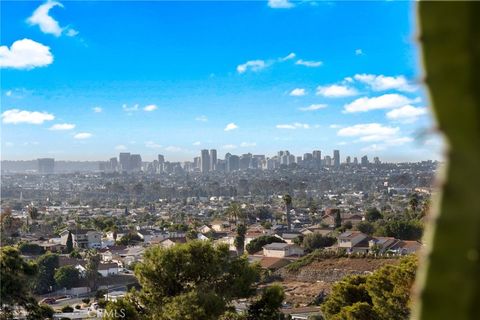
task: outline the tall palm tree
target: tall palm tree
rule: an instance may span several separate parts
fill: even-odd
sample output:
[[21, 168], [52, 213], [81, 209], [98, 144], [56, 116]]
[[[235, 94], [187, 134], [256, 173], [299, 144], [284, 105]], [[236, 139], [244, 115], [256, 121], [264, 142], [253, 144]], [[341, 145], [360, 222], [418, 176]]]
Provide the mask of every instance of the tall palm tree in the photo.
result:
[[292, 209], [292, 198], [289, 194], [285, 194], [283, 197], [283, 200], [285, 205], [287, 224], [288, 230], [291, 230], [291, 219], [290, 212]]

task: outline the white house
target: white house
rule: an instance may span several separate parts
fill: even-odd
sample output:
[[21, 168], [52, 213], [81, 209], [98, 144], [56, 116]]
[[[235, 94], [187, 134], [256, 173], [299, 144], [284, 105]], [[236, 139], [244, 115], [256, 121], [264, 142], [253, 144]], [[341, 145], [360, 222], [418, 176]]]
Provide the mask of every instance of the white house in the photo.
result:
[[271, 243], [269, 244], [264, 246], [263, 249], [263, 255], [266, 257], [274, 257], [281, 258], [293, 256], [301, 256], [304, 254], [304, 250], [300, 247], [294, 244], [282, 243]]

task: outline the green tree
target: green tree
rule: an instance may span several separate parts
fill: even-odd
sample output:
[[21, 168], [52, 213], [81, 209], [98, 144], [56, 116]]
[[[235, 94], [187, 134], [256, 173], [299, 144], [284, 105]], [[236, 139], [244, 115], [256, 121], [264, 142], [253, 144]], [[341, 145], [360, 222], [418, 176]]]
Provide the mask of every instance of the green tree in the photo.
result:
[[292, 198], [289, 194], [285, 194], [283, 197], [283, 199], [285, 206], [286, 217], [288, 230], [291, 230], [291, 217], [290, 212], [292, 209]]
[[255, 253], [261, 250], [265, 245], [276, 242], [279, 243], [285, 243], [285, 241], [275, 236], [271, 236], [265, 235], [267, 236], [261, 236], [249, 242], [246, 247], [248, 253], [251, 254]]
[[375, 227], [374, 224], [371, 223], [366, 221], [360, 221], [355, 227], [355, 229], [359, 231], [368, 235], [373, 235], [375, 231]]
[[67, 253], [71, 253], [74, 249], [73, 244], [73, 239], [71, 231], [69, 231], [67, 238], [66, 245]]
[[369, 222], [374, 222], [383, 218], [383, 216], [380, 211], [376, 208], [375, 207], [373, 208], [368, 209], [365, 215], [366, 220]]
[[371, 298], [366, 287], [367, 276], [360, 276], [357, 275], [353, 276], [349, 276], [340, 281], [335, 283], [333, 286], [330, 294], [322, 305], [322, 312], [327, 320], [334, 319], [337, 315], [341, 313], [343, 308], [359, 303], [366, 303], [371, 305]]
[[349, 276], [334, 285], [330, 294], [322, 305], [322, 310], [324, 315], [327, 320], [355, 319], [391, 320], [399, 320], [408, 319], [410, 312], [409, 306], [410, 302], [410, 292], [415, 276], [417, 265], [417, 259], [414, 255], [402, 259], [398, 265], [386, 265], [375, 271], [373, 274], [365, 276]]
[[237, 202], [232, 202], [227, 209], [226, 212], [229, 217], [230, 221], [233, 221], [236, 225], [238, 221], [238, 220], [242, 218], [245, 215], [241, 212], [243, 211], [240, 204]]
[[18, 249], [8, 246], [1, 248], [0, 255], [0, 279], [1, 293], [0, 298], [2, 305], [0, 312], [0, 318], [5, 319], [13, 319], [13, 311], [18, 307], [33, 311], [38, 306], [30, 290], [30, 284], [36, 273], [37, 269], [35, 264], [27, 262], [22, 258]]
[[87, 260], [86, 267], [85, 265], [86, 273], [86, 278], [89, 284], [89, 287], [93, 290], [97, 289], [99, 276], [98, 270], [100, 262], [100, 256], [95, 250], [91, 250], [89, 251], [88, 251], [86, 256]]
[[342, 224], [342, 222], [341, 213], [339, 209], [336, 209], [335, 211], [334, 222], [335, 228], [340, 228]]
[[261, 297], [250, 305], [247, 312], [247, 320], [264, 320], [281, 319], [282, 315], [280, 310], [283, 301], [285, 297], [283, 289], [280, 285], [273, 285], [263, 290]]
[[33, 284], [34, 291], [39, 294], [43, 294], [52, 291], [55, 287], [55, 281], [54, 277], [56, 268], [58, 268], [59, 264], [59, 257], [57, 254], [47, 253], [37, 258], [38, 271], [35, 280]]
[[143, 242], [143, 240], [138, 234], [130, 232], [130, 233], [127, 234], [121, 237], [121, 238], [118, 242], [117, 240], [117, 244], [124, 245], [134, 245]]
[[123, 299], [119, 299], [115, 301], [108, 302], [103, 315], [103, 320], [116, 320], [120, 319], [137, 320], [141, 318], [137, 311], [131, 303]]
[[179, 319], [216, 319], [226, 311], [228, 303], [234, 299], [250, 296], [254, 291], [252, 286], [259, 276], [259, 269], [257, 265], [251, 265], [245, 256], [231, 256], [226, 245], [213, 246], [209, 241], [191, 241], [167, 249], [159, 247], [152, 247], [145, 252], [143, 262], [138, 264], [135, 269], [135, 274], [142, 288], [141, 292], [137, 295], [147, 317], [151, 319]]
[[37, 244], [33, 243], [23, 242], [18, 245], [18, 248], [22, 254], [29, 255], [37, 255], [42, 254], [46, 251], [44, 249]]
[[39, 217], [39, 212], [37, 208], [33, 206], [29, 206], [28, 208], [28, 212], [29, 216], [32, 220], [37, 220]]
[[306, 235], [303, 238], [303, 247], [304, 247], [306, 251], [310, 252], [316, 249], [325, 248], [325, 247], [329, 247], [336, 243], [337, 239], [333, 237], [329, 237], [325, 236], [325, 237], [318, 233], [314, 233]]
[[54, 277], [57, 287], [70, 289], [75, 286], [78, 282], [80, 277], [79, 271], [74, 266], [70, 266], [66, 265], [68, 266], [63, 266], [56, 270]]
[[247, 229], [245, 225], [242, 224], [237, 227], [237, 236], [235, 237], [234, 244], [236, 248], [238, 254], [243, 254], [245, 243], [245, 237]]

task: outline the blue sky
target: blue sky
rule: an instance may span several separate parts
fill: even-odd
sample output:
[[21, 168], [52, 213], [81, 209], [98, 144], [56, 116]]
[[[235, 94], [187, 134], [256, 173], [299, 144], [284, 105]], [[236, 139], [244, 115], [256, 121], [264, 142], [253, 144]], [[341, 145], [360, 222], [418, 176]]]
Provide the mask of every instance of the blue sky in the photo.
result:
[[286, 149], [299, 155], [317, 148], [330, 155], [333, 149], [342, 150], [342, 156], [378, 156], [387, 161], [438, 159], [440, 142], [430, 132], [433, 126], [425, 93], [417, 84], [420, 72], [415, 36], [414, 4], [409, 2], [288, 2], [284, 0], [249, 2], [2, 2], [0, 52], [2, 123], [2, 159], [32, 159], [46, 156], [69, 160], [102, 160], [126, 151], [142, 154], [144, 160], [153, 160], [159, 152], [171, 160], [190, 160], [204, 148], [217, 148], [222, 158], [226, 152], [237, 153], [271, 154]]

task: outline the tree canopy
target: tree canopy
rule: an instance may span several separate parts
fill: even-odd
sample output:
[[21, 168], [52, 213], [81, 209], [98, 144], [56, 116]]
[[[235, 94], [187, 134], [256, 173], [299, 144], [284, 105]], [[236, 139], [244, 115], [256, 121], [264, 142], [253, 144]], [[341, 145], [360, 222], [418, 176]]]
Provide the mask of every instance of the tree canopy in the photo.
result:
[[144, 260], [136, 266], [135, 273], [142, 288], [141, 293], [134, 295], [140, 300], [138, 305], [142, 305], [141, 312], [151, 319], [168, 320], [193, 319], [203, 320], [216, 319], [226, 311], [229, 303], [234, 299], [248, 297], [254, 293], [253, 285], [259, 278], [259, 267], [249, 263], [246, 257], [231, 256], [227, 245], [214, 245], [207, 241], [192, 241], [167, 248], [156, 246], [145, 251]]
[[260, 236], [247, 244], [246, 248], [249, 254], [252, 254], [261, 250], [265, 245], [276, 242], [281, 243], [285, 243], [285, 241], [275, 236]]
[[409, 306], [410, 296], [410, 292], [415, 276], [417, 265], [417, 257], [410, 256], [402, 259], [398, 265], [387, 265], [379, 269], [370, 275], [364, 276], [350, 276], [339, 282], [334, 285], [330, 294], [326, 300], [322, 305], [322, 310], [326, 320], [339, 320], [343, 319], [368, 320], [399, 320], [408, 319], [410, 312]]

